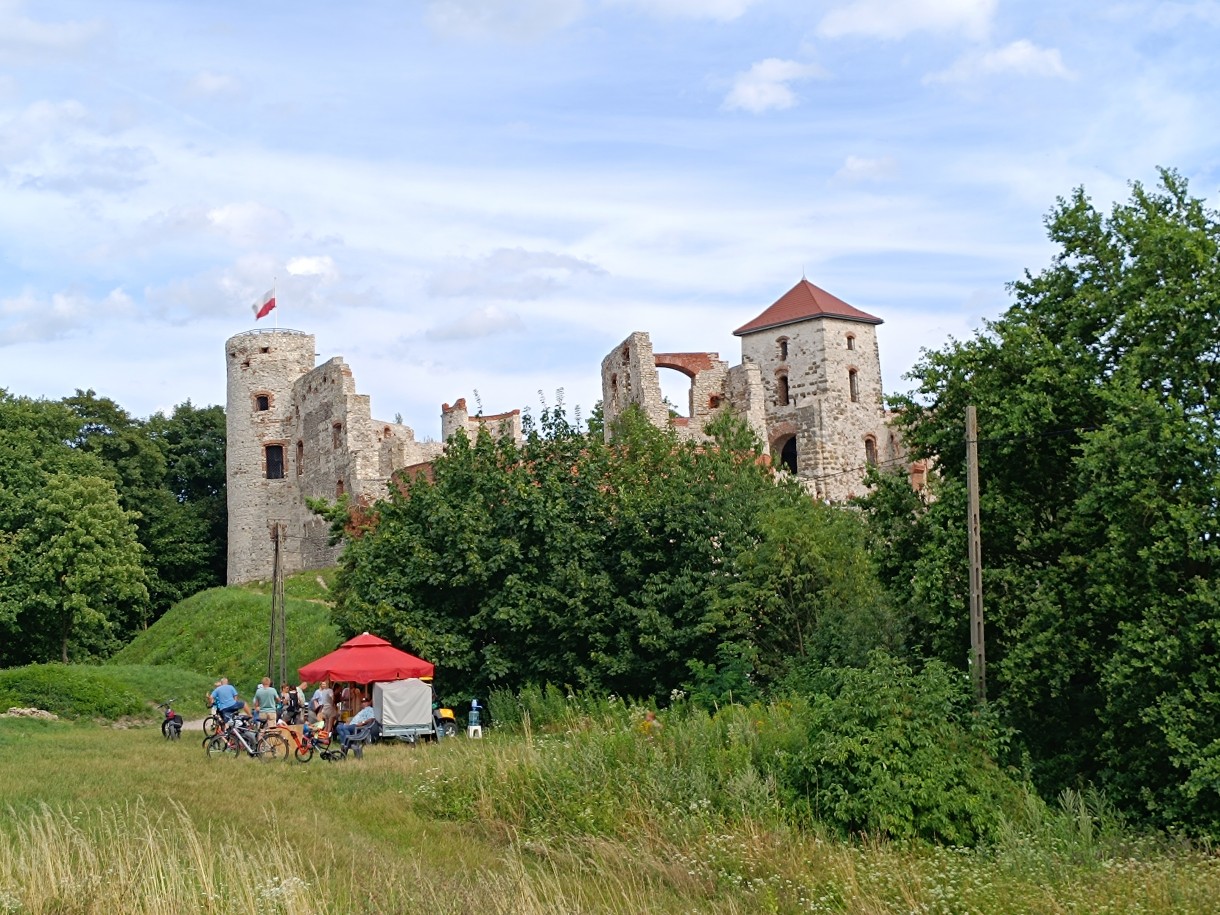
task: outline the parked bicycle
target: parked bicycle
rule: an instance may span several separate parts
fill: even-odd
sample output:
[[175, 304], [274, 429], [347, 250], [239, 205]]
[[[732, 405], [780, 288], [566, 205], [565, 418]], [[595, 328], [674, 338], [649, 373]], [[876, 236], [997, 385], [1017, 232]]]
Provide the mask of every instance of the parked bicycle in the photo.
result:
[[294, 744], [293, 755], [298, 762], [307, 763], [313, 758], [315, 746], [315, 734], [306, 722], [303, 726], [301, 735], [295, 730], [282, 723], [276, 726], [275, 730], [282, 735], [286, 734]]
[[244, 753], [265, 762], [279, 758], [287, 758], [289, 748], [287, 741], [281, 734], [259, 728], [246, 716], [237, 716], [224, 729], [205, 739], [204, 748], [209, 758], [214, 758], [226, 756], [236, 757]]
[[172, 705], [175, 699], [169, 699], [157, 706], [159, 710], [164, 709], [164, 714], [161, 725], [161, 730], [164, 738], [173, 741], [179, 739], [184, 721], [182, 717], [173, 710]]

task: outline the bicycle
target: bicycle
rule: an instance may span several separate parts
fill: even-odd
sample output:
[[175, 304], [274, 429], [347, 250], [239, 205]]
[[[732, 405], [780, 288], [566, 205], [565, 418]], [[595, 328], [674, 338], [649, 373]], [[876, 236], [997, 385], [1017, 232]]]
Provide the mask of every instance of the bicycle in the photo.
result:
[[303, 729], [300, 735], [294, 730], [281, 722], [274, 730], [286, 732], [294, 744], [293, 755], [298, 762], [307, 763], [312, 759], [315, 747], [315, 734], [309, 727], [308, 723], [304, 724]]
[[249, 719], [239, 715], [223, 730], [205, 739], [204, 749], [209, 758], [228, 756], [236, 757], [244, 752], [249, 756], [265, 762], [280, 758], [288, 758], [288, 743], [280, 734], [265, 733], [261, 728], [252, 727]]

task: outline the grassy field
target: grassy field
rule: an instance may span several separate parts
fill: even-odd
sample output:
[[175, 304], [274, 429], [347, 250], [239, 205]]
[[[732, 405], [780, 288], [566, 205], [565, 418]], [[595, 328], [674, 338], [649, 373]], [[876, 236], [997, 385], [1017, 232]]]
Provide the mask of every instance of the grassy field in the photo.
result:
[[1038, 807], [986, 849], [960, 849], [866, 841], [847, 843], [785, 822], [772, 807], [766, 785], [741, 783], [738, 804], [719, 796], [683, 754], [694, 736], [677, 720], [652, 739], [615, 720], [588, 719], [545, 734], [489, 732], [485, 741], [459, 739], [415, 747], [396, 744], [371, 747], [363, 760], [308, 764], [206, 759], [194, 734], [170, 745], [154, 727], [118, 730], [93, 724], [0, 720], [0, 912], [59, 913], [229, 912], [628, 913], [801, 913], [1215, 912], [1220, 892], [1220, 865], [1206, 850], [1117, 832], [1094, 803], [1071, 795], [1058, 810]]
[[[114, 656], [111, 662], [121, 665], [165, 665], [196, 671], [212, 679], [227, 675], [247, 699], [252, 695], [254, 686], [266, 672], [270, 613], [270, 584], [254, 583], [242, 586], [210, 589], [177, 603], [154, 624]], [[297, 668], [336, 648], [342, 639], [330, 620], [328, 598], [333, 570], [307, 572], [287, 578], [285, 585], [285, 608], [290, 677], [295, 677]]]

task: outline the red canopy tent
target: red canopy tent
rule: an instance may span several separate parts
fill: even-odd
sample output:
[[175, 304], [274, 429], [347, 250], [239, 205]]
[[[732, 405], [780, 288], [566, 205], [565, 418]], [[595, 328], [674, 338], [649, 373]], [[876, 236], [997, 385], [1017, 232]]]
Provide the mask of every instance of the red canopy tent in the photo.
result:
[[434, 665], [394, 647], [387, 641], [366, 632], [351, 639], [332, 652], [298, 669], [302, 680], [313, 682], [324, 680], [360, 683], [364, 684], [410, 678], [431, 678], [434, 673]]

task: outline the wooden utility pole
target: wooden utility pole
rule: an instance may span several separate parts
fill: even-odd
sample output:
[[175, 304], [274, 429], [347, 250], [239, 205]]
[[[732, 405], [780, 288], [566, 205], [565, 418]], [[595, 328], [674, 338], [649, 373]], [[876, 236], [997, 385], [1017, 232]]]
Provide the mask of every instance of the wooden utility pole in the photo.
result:
[[[273, 584], [271, 602], [270, 634], [268, 655], [267, 676], [272, 678], [273, 684], [284, 684], [287, 680], [286, 617], [284, 602], [284, 577], [282, 557], [283, 542], [285, 534], [284, 527], [280, 522], [275, 522], [272, 531], [272, 540], [274, 545], [273, 562]], [[278, 681], [276, 678], [276, 657], [278, 653]]]
[[972, 405], [966, 407], [967, 480], [968, 492], [968, 542], [971, 646], [970, 667], [974, 684], [976, 699], [980, 705], [986, 702], [986, 668], [983, 611], [982, 573], [979, 497], [979, 476], [977, 450], [978, 433], [976, 408]]

